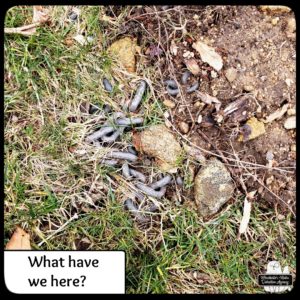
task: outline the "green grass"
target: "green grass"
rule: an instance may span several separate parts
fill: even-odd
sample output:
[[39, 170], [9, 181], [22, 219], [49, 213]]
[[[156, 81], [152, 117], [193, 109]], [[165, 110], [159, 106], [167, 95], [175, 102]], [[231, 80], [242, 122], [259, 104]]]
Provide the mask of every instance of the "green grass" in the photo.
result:
[[[123, 208], [122, 193], [118, 187], [121, 183], [113, 178], [118, 169], [99, 165], [102, 154], [92, 147], [84, 148], [83, 136], [100, 125], [79, 109], [86, 101], [102, 107], [107, 102], [120, 109], [120, 102], [131, 95], [127, 77], [122, 83], [126, 87], [115, 86], [111, 95], [105, 92], [100, 84], [102, 77], [115, 78], [120, 76], [117, 63], [108, 56], [107, 47], [116, 37], [120, 28], [106, 25], [99, 21], [99, 16], [105, 11], [103, 7], [83, 7], [81, 23], [89, 34], [95, 37], [95, 41], [85, 47], [75, 43], [68, 47], [64, 40], [76, 33], [76, 26], [68, 23], [63, 23], [64, 7], [55, 7], [52, 16], [52, 26], [45, 25], [38, 28], [38, 34], [30, 37], [15, 35], [5, 35], [5, 77], [10, 78], [5, 81], [5, 215], [4, 230], [6, 243], [17, 225], [22, 225], [30, 234], [33, 248], [39, 250], [67, 250], [71, 249], [106, 250], [126, 250], [126, 288], [128, 293], [262, 293], [263, 289], [257, 285], [257, 274], [264, 273], [268, 260], [277, 260], [295, 270], [295, 234], [294, 221], [289, 214], [280, 222], [273, 211], [267, 210], [261, 202], [253, 206], [249, 227], [250, 237], [237, 240], [237, 232], [242, 215], [243, 199], [239, 198], [225, 211], [209, 222], [205, 222], [198, 216], [192, 199], [188, 198], [179, 206], [172, 200], [164, 200], [163, 212], [154, 217], [152, 226], [146, 229], [139, 226]], [[166, 109], [160, 100], [147, 93], [143, 99], [145, 126], [163, 123], [163, 114]], [[6, 13], [5, 26], [14, 28], [31, 22], [32, 7], [14, 7]], [[194, 187], [189, 162], [183, 154], [178, 161], [178, 165], [185, 175], [184, 188], [188, 192]], [[191, 272], [205, 273], [210, 279], [202, 282], [190, 276]], [[156, 69], [152, 68], [139, 75], [155, 80]], [[71, 220], [64, 230], [47, 239], [52, 233], [71, 219], [76, 213], [79, 217]], [[131, 8], [125, 7], [119, 19], [120, 25]], [[87, 151], [82, 155], [77, 155], [73, 148]], [[123, 147], [131, 140], [131, 135], [127, 133]], [[280, 232], [284, 235], [285, 245], [279, 241]]]

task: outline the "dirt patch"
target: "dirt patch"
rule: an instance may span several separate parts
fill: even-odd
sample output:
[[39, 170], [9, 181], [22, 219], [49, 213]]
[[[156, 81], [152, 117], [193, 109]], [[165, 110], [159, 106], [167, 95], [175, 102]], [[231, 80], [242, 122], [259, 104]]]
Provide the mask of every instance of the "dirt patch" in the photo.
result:
[[[151, 67], [159, 65], [162, 80], [171, 78], [180, 82], [182, 74], [186, 69], [186, 58], [190, 55], [195, 59], [201, 70], [199, 77], [200, 91], [217, 98], [221, 103], [221, 113], [228, 104], [242, 97], [247, 97], [247, 104], [240, 112], [246, 111], [245, 118], [236, 118], [233, 114], [219, 124], [215, 105], [202, 104], [197, 93], [189, 94], [182, 90], [183, 96], [170, 96], [166, 93], [158, 93], [158, 97], [176, 104], [169, 110], [174, 125], [188, 139], [198, 146], [208, 151], [220, 151], [226, 158], [237, 158], [241, 161], [248, 162], [246, 169], [234, 161], [227, 161], [228, 166], [236, 177], [244, 181], [247, 190], [258, 189], [258, 200], [278, 204], [282, 210], [292, 209], [295, 202], [295, 177], [293, 171], [295, 164], [295, 151], [291, 151], [295, 142], [296, 130], [285, 130], [284, 125], [287, 114], [278, 120], [265, 124], [265, 134], [246, 142], [238, 141], [238, 137], [244, 132], [246, 120], [252, 117], [262, 120], [287, 103], [289, 109], [295, 108], [295, 29], [293, 12], [286, 13], [271, 13], [263, 12], [254, 6], [216, 7], [190, 7], [178, 8], [178, 14], [168, 7], [165, 14], [161, 8], [143, 10], [128, 17], [128, 26], [136, 25], [146, 29], [153, 42], [146, 41], [144, 49], [153, 44], [163, 50], [161, 55], [153, 56], [146, 55], [142, 59], [143, 64]], [[210, 65], [202, 62], [199, 55], [192, 46], [197, 39], [214, 48], [223, 60], [223, 69], [217, 73]], [[268, 169], [267, 151], [271, 151], [274, 156], [271, 166], [287, 170], [290, 174], [279, 170]], [[170, 48], [177, 54], [172, 56], [167, 54]], [[183, 131], [182, 122], [186, 124]], [[211, 154], [204, 153], [207, 158]], [[242, 189], [238, 181], [238, 186]]]

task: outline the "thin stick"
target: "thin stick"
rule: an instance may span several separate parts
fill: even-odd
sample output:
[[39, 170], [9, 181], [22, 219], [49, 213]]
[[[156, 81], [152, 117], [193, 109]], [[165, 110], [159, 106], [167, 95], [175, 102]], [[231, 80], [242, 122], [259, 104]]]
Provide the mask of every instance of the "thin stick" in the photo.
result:
[[[174, 123], [170, 122], [171, 126], [174, 130], [181, 138], [187, 142], [192, 146], [204, 152], [209, 154], [223, 159], [224, 156], [217, 154], [213, 152], [200, 147], [197, 145], [193, 143], [180, 133], [173, 124]], [[241, 163], [250, 165], [255, 166], [259, 168], [269, 169], [270, 168], [264, 165], [263, 165], [240, 160]], [[294, 174], [294, 172], [290, 171], [289, 171], [275, 167], [272, 167], [273, 170], [277, 170], [283, 172]], [[238, 160], [227, 157], [226, 158], [227, 160], [237, 162], [237, 161]]]

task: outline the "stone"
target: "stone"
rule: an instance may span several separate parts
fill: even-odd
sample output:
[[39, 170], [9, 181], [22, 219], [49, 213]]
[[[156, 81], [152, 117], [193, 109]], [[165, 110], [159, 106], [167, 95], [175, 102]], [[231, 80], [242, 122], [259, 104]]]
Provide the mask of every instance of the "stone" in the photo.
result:
[[296, 144], [292, 144], [290, 148], [292, 150], [290, 151], [296, 152]]
[[217, 78], [218, 76], [217, 71], [216, 73], [213, 69], [211, 72], [211, 77], [213, 78]]
[[273, 26], [276, 26], [279, 20], [279, 18], [277, 17], [275, 18], [273, 18], [271, 22]]
[[296, 127], [296, 116], [292, 116], [288, 118], [287, 118], [284, 124], [284, 128], [289, 130], [291, 129], [295, 129]]
[[254, 86], [250, 84], [247, 84], [243, 86], [243, 88], [246, 92], [250, 92], [254, 90]]
[[234, 68], [230, 68], [225, 71], [225, 75], [228, 81], [231, 82], [232, 82], [236, 79], [237, 75], [237, 70]]
[[195, 178], [194, 188], [195, 200], [198, 207], [199, 212], [203, 217], [209, 216], [218, 212], [222, 205], [226, 203], [232, 196], [234, 189], [234, 185], [229, 172], [223, 163], [217, 159], [213, 157], [202, 167], [198, 173]]
[[259, 121], [254, 117], [253, 117], [249, 119], [243, 127], [243, 129], [248, 129], [243, 131], [245, 132], [240, 136], [238, 140], [241, 141], [248, 141], [256, 138], [265, 133], [265, 128], [264, 123]]
[[133, 143], [136, 149], [150, 156], [155, 158], [156, 166], [163, 172], [168, 172], [172, 173], [176, 172], [181, 160], [183, 152], [181, 147], [179, 143], [175, 138], [175, 137], [163, 123], [158, 125], [154, 125], [139, 133], [135, 133], [133, 136]]
[[200, 124], [201, 123], [203, 118], [201, 114], [200, 114], [197, 119], [197, 123]]
[[178, 126], [179, 126], [180, 131], [184, 134], [188, 133], [189, 131], [189, 125], [186, 123], [182, 121], [183, 122], [180, 122]]
[[189, 51], [187, 51], [183, 53], [183, 57], [189, 59], [194, 57], [194, 53]]
[[170, 100], [167, 99], [163, 101], [163, 103], [166, 107], [170, 108], [174, 108], [176, 106], [174, 102]]
[[294, 108], [289, 109], [287, 110], [287, 114], [290, 116], [296, 115], [296, 109]]
[[190, 58], [192, 59], [186, 59], [185, 62], [187, 68], [192, 74], [196, 76], [200, 74], [201, 70], [197, 62], [194, 58]]

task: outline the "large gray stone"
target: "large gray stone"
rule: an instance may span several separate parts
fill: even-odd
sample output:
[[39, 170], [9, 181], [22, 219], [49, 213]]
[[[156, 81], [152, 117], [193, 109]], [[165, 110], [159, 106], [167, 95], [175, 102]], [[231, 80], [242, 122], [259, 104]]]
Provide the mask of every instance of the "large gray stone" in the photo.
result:
[[208, 216], [213, 214], [217, 212], [224, 203], [228, 201], [231, 197], [233, 193], [234, 189], [234, 185], [229, 172], [226, 168], [222, 162], [215, 158], [211, 158], [200, 170], [196, 176], [195, 181], [194, 190], [195, 196], [195, 200], [198, 206], [199, 212], [202, 216]]

